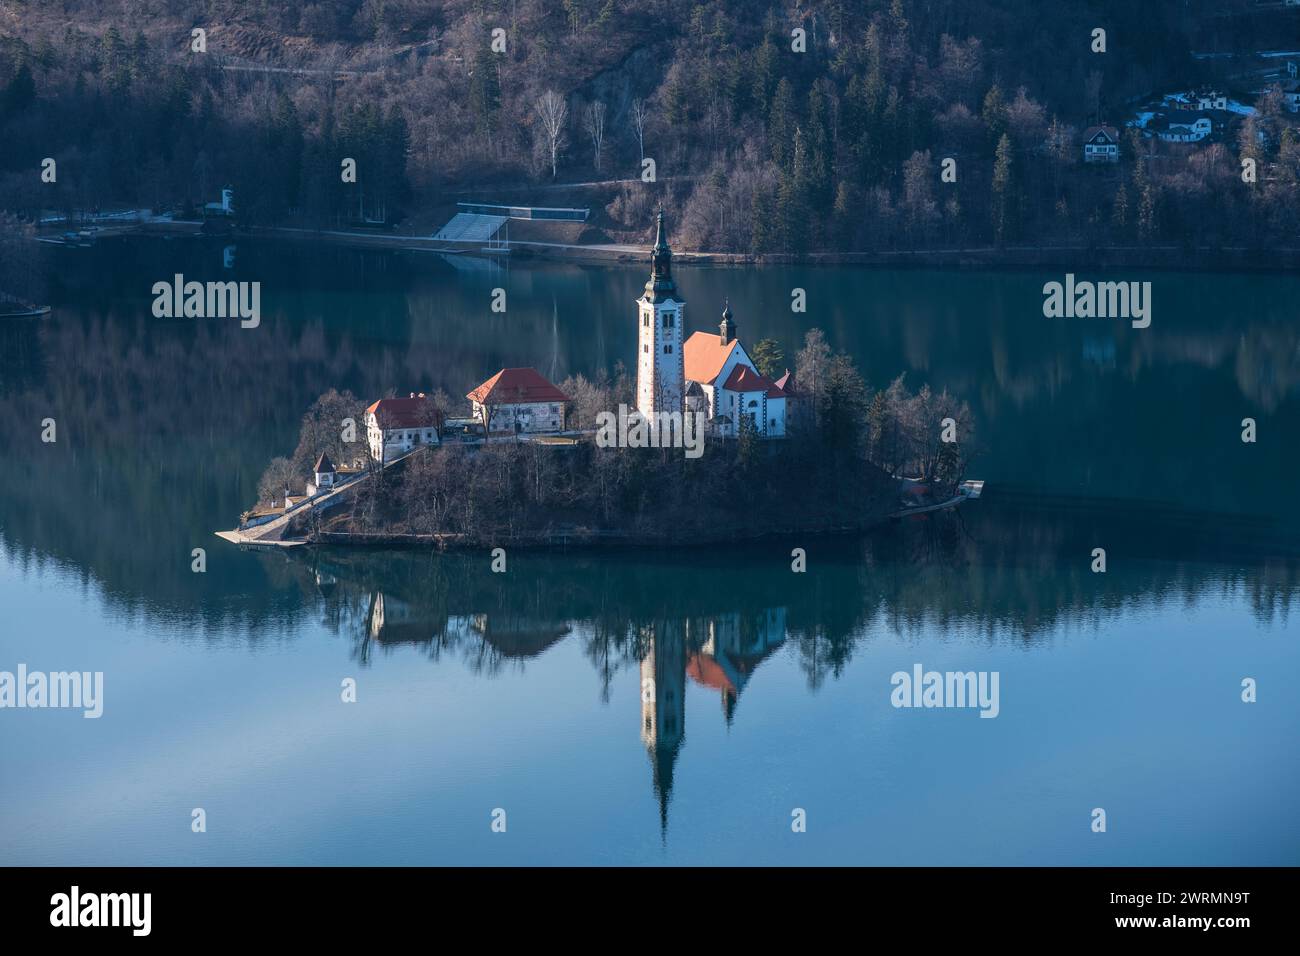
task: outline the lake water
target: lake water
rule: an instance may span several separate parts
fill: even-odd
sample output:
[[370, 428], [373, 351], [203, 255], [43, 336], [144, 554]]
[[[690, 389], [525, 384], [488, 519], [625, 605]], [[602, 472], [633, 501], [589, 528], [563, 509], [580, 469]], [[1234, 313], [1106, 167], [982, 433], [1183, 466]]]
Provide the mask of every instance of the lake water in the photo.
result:
[[[728, 295], [744, 342], [773, 335], [792, 355], [807, 327], [820, 326], [880, 386], [899, 373], [967, 398], [977, 417], [985, 497], [955, 517], [896, 523], [862, 539], [780, 541], [698, 551], [511, 555], [506, 575], [491, 574], [487, 555], [405, 552], [244, 553], [212, 536], [250, 505], [266, 460], [292, 450], [305, 407], [331, 386], [370, 396], [442, 387], [459, 396], [505, 365], [534, 365], [554, 380], [632, 362], [635, 307], [647, 267], [535, 264], [238, 240], [228, 269], [221, 241], [133, 239], [53, 253], [48, 319], [0, 325], [0, 671], [103, 671], [104, 716], [89, 721], [73, 710], [0, 709], [0, 863], [132, 864], [823, 863], [868, 864], [1300, 864], [1299, 649], [1290, 613], [1300, 588], [1293, 495], [1300, 456], [1300, 281], [1287, 276], [1130, 275], [1154, 281], [1153, 324], [1043, 318], [1041, 286], [1058, 274], [677, 267], [690, 329], [712, 329]], [[261, 281], [263, 322], [153, 319], [151, 285], [180, 271], [187, 278]], [[890, 675], [924, 670], [998, 672], [1000, 697], [996, 720], [968, 708], [894, 708]], [[807, 573], [790, 572], [793, 546], [807, 549]], [[808, 312], [791, 312], [791, 289], [807, 290]], [[207, 573], [190, 571], [194, 547], [207, 549]], [[1258, 442], [1240, 441], [1244, 417], [1257, 420]], [[1241, 701], [1243, 678], [1257, 680], [1258, 702]], [[489, 310], [496, 287], [507, 289], [506, 314]], [[191, 832], [192, 809], [206, 810], [207, 833]], [[1089, 570], [1095, 547], [1106, 549], [1106, 573]], [[57, 442], [40, 441], [44, 418], [56, 419]], [[339, 699], [346, 677], [357, 681], [357, 703]], [[1107, 812], [1107, 832], [1091, 832], [1094, 807]], [[492, 832], [495, 809], [505, 810], [506, 833]], [[792, 832], [794, 810], [806, 812], [806, 832]]]

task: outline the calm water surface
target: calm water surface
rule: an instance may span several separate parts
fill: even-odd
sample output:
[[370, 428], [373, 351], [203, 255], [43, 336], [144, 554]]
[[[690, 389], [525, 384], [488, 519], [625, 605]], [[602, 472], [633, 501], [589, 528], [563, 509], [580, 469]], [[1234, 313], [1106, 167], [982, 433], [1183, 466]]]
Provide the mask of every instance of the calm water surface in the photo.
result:
[[[881, 386], [898, 373], [967, 398], [977, 415], [985, 498], [955, 519], [899, 523], [861, 540], [781, 541], [699, 552], [511, 555], [508, 575], [491, 575], [485, 556], [401, 552], [243, 553], [211, 536], [250, 504], [265, 461], [292, 449], [303, 410], [330, 386], [368, 395], [441, 387], [459, 396], [504, 365], [535, 365], [555, 380], [631, 362], [642, 268], [513, 264], [507, 271], [476, 259], [239, 242], [226, 270], [222, 242], [129, 240], [61, 252], [50, 262], [52, 316], [0, 330], [0, 669], [104, 671], [104, 717], [54, 710], [0, 710], [0, 863], [873, 863], [1294, 864], [1300, 861], [1297, 815], [1300, 654], [1290, 613], [1300, 582], [1292, 498], [1299, 458], [1300, 282], [1288, 277], [1155, 276], [1153, 326], [1041, 317], [1043, 274], [678, 268], [690, 328], [712, 328], [728, 295], [744, 341], [776, 336], [791, 355], [807, 327], [819, 326]], [[173, 275], [262, 281], [263, 325], [152, 318], [150, 286]], [[927, 669], [1000, 671], [1000, 717], [986, 721], [971, 710], [894, 710], [889, 676], [920, 661]], [[646, 739], [642, 697], [647, 676], [675, 734]], [[789, 572], [793, 545], [807, 547], [808, 573]], [[791, 288], [808, 289], [808, 313], [790, 313]], [[191, 548], [208, 549], [208, 573], [190, 572]], [[1107, 574], [1088, 571], [1092, 548], [1107, 549]], [[1259, 681], [1259, 703], [1239, 701], [1245, 676]], [[1092, 808], [1107, 809], [1108, 833], [1089, 832]], [[358, 703], [339, 702], [343, 678], [358, 680]], [[1240, 421], [1256, 418], [1260, 441], [1242, 444]], [[207, 810], [208, 833], [190, 832], [191, 808]], [[57, 419], [58, 443], [40, 443], [44, 417]], [[507, 289], [507, 314], [488, 310], [496, 286]], [[507, 810], [507, 834], [490, 832], [491, 810]], [[808, 811], [807, 833], [790, 832], [794, 807]]]

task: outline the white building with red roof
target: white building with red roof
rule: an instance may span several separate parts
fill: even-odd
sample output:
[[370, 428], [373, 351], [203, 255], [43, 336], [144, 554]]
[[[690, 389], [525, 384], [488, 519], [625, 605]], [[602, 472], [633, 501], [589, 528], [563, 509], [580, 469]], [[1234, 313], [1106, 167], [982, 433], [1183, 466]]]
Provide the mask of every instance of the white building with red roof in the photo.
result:
[[430, 398], [423, 393], [412, 393], [406, 398], [386, 398], [375, 402], [366, 409], [365, 420], [371, 457], [382, 464], [409, 452], [419, 445], [439, 444], [439, 430], [442, 424], [442, 415]]
[[724, 437], [736, 437], [742, 418], [748, 418], [760, 437], [777, 438], [786, 436], [787, 394], [780, 385], [760, 373], [737, 337], [733, 315], [728, 302], [724, 308], [718, 334], [696, 331], [686, 341], [683, 348], [686, 385], [686, 411], [705, 415], [712, 433]]
[[469, 393], [466, 397], [472, 402], [473, 416], [484, 426], [486, 433], [552, 433], [564, 430], [569, 397], [533, 368], [504, 368]]
[[748, 418], [761, 438], [778, 438], [786, 435], [786, 391], [759, 371], [735, 335], [735, 325], [729, 303], [725, 306], [718, 334], [697, 331], [683, 341], [685, 303], [671, 276], [671, 250], [667, 241], [662, 210], [657, 218], [656, 241], [651, 253], [652, 271], [638, 304], [637, 409], [643, 416], [662, 413], [703, 414], [712, 434], [724, 437], [736, 437], [742, 418]]

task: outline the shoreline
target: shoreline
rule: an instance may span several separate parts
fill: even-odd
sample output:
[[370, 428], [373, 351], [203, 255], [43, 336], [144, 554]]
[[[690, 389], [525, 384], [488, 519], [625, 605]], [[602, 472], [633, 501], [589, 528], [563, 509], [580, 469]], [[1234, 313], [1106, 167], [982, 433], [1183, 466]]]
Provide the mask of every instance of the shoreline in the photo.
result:
[[[864, 252], [818, 252], [796, 255], [772, 253], [762, 254], [674, 250], [674, 264], [686, 266], [855, 266], [873, 268], [940, 269], [995, 271], [1045, 268], [1079, 271], [1085, 269], [1154, 269], [1173, 272], [1210, 272], [1216, 274], [1280, 274], [1300, 271], [1300, 249], [1164, 245], [1156, 246], [1102, 246], [1078, 243], [1065, 245], [982, 246], [961, 248], [892, 250]], [[478, 244], [448, 243], [425, 236], [281, 226], [259, 226], [211, 237], [201, 234], [198, 223], [148, 222], [113, 228], [103, 239], [131, 235], [182, 235], [216, 239], [266, 238], [372, 248], [529, 261], [533, 260], [605, 265], [643, 264], [646, 255], [643, 247], [615, 245], [584, 245], [527, 241], [511, 243], [509, 253], [487, 252]]]
[[663, 551], [676, 548], [694, 551], [727, 545], [799, 539], [842, 538], [868, 534], [888, 524], [893, 516], [885, 515], [862, 525], [803, 530], [785, 529], [746, 535], [731, 535], [705, 539], [694, 536], [687, 538], [614, 531], [572, 531], [498, 538], [491, 541], [464, 541], [463, 535], [450, 533], [413, 534], [378, 532], [321, 532], [300, 540], [304, 546], [334, 550], [369, 550], [373, 549], [457, 551], [462, 552], [498, 548], [508, 548], [532, 552], [565, 552], [577, 550], [599, 552], [624, 549]]

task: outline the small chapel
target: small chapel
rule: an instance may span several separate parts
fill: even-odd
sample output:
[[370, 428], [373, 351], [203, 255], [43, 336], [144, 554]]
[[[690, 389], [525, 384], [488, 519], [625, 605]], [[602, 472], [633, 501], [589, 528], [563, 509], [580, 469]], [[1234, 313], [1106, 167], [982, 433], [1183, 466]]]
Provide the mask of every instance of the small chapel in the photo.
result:
[[736, 323], [729, 302], [724, 303], [718, 334], [698, 330], [685, 338], [684, 326], [685, 304], [671, 275], [672, 254], [666, 236], [663, 210], [658, 211], [656, 238], [651, 253], [652, 269], [643, 294], [637, 301], [639, 322], [636, 401], [638, 412], [648, 417], [658, 413], [685, 413], [704, 416], [709, 434], [721, 437], [736, 437], [746, 418], [760, 438], [780, 438], [786, 435], [787, 401], [794, 393], [793, 373], [788, 371], [775, 381], [760, 373], [737, 336]]

